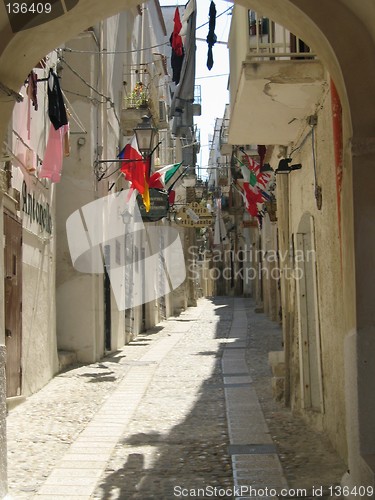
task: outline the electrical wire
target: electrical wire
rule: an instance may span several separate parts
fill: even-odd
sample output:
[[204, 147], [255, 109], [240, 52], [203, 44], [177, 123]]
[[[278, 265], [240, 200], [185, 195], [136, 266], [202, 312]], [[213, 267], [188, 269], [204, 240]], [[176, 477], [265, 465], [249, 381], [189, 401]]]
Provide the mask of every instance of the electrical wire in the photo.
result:
[[[61, 48], [60, 50], [70, 53], [96, 54], [101, 55], [125, 54], [136, 53], [143, 51], [152, 50], [152, 49], [168, 45], [170, 47], [170, 41], [159, 44], [153, 45], [149, 47], [129, 50], [123, 51], [110, 51], [104, 50], [100, 51], [78, 50], [67, 47]], [[233, 5], [221, 13], [216, 16], [216, 19], [233, 9]], [[209, 24], [209, 21], [208, 21], [196, 28], [197, 30]]]
[[[223, 15], [230, 10], [234, 9], [233, 8], [233, 6], [230, 7], [221, 13], [216, 16], [216, 19]], [[197, 30], [209, 24], [209, 21], [206, 22], [195, 29]]]
[[89, 88], [101, 97], [102, 97], [106, 100], [103, 102], [107, 102], [110, 104], [110, 108], [114, 111], [114, 115], [120, 127], [121, 123], [115, 108], [115, 104], [112, 99], [111, 97], [105, 95], [100, 92], [83, 78], [64, 58], [60, 56], [60, 61], [68, 67], [72, 72], [78, 78]]
[[93, 102], [95, 104], [103, 104], [107, 102], [106, 100], [100, 100], [93, 97], [82, 94], [72, 91], [65, 89], [63, 89], [65, 93], [71, 94], [76, 96], [88, 99], [88, 100]]
[[293, 149], [289, 154], [290, 156], [297, 151], [302, 148], [304, 144], [305, 144], [307, 140], [313, 132], [313, 127], [306, 135], [303, 139], [299, 146]]
[[83, 78], [76, 70], [71, 67], [69, 63], [62, 57], [60, 55], [60, 61], [68, 67], [77, 78], [79, 78], [82, 82], [83, 83], [97, 94], [102, 97], [108, 102], [112, 102], [111, 98], [105, 95], [100, 92]]
[[229, 73], [225, 73], [225, 74], [212, 75], [200, 77], [196, 77], [195, 80], [205, 79], [212, 78], [227, 76], [229, 76]]
[[87, 131], [83, 124], [78, 115], [75, 111], [74, 108], [68, 99], [64, 91], [62, 89], [62, 93], [65, 100], [68, 105], [68, 112], [81, 130], [82, 132], [87, 133]]
[[73, 49], [66, 47], [60, 49], [60, 50], [71, 53], [95, 54], [100, 55], [126, 54], [150, 50], [163, 46], [167, 45], [171, 45], [170, 44], [169, 42], [165, 42], [161, 44], [157, 44], [146, 48], [142, 48], [123, 51], [110, 51], [104, 50], [100, 51], [78, 50]]

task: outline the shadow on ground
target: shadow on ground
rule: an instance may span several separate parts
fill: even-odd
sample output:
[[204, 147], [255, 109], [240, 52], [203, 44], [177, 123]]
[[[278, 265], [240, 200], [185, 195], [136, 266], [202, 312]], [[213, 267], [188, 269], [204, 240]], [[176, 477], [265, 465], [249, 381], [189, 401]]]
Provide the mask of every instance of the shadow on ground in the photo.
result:
[[[217, 351], [203, 351], [196, 354], [203, 357], [210, 356], [215, 358], [213, 374], [202, 385], [199, 398], [190, 412], [182, 423], [173, 427], [173, 431], [166, 435], [155, 431], [137, 433], [129, 436], [119, 446], [134, 447], [134, 453], [130, 453], [126, 461], [122, 463], [118, 462], [112, 469], [107, 469], [95, 493], [94, 498], [131, 500], [136, 499], [148, 500], [149, 499], [166, 500], [178, 498], [179, 488], [184, 488], [185, 498], [192, 498], [188, 490], [209, 487], [232, 488], [232, 475], [231, 460], [227, 450], [229, 444], [221, 370], [221, 360], [223, 345], [222, 343]], [[221, 298], [212, 302], [222, 306], [215, 311], [220, 318], [216, 330], [216, 338], [227, 338], [230, 329], [233, 309], [226, 306], [227, 301]], [[138, 446], [148, 446], [156, 450], [157, 459], [146, 469], [144, 455], [136, 452]], [[232, 499], [232, 496], [224, 495], [219, 498]], [[201, 495], [196, 498], [207, 498]]]

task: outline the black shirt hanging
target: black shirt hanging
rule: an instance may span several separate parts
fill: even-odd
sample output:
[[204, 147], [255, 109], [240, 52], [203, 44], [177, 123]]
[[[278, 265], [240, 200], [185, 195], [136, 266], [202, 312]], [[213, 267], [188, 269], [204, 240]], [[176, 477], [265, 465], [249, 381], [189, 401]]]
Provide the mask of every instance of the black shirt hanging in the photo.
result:
[[216, 24], [216, 11], [215, 2], [211, 1], [209, 12], [209, 31], [206, 40], [208, 44], [207, 69], [211, 70], [213, 66], [213, 57], [212, 46], [217, 42], [217, 37], [214, 32]]
[[68, 124], [68, 121], [64, 101], [59, 82], [57, 74], [50, 68], [50, 72], [47, 85], [48, 89], [48, 114], [51, 122], [57, 131], [61, 126]]

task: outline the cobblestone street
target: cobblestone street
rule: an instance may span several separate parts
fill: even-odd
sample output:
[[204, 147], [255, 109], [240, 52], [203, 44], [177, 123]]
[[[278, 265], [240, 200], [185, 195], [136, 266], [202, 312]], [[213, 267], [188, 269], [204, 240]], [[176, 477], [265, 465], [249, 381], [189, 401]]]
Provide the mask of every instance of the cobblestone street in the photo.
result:
[[[12, 499], [116, 499], [231, 498], [247, 498], [246, 487], [263, 488], [307, 488], [338, 484], [345, 470], [345, 466], [322, 436], [307, 430], [303, 422], [272, 398], [268, 351], [281, 350], [281, 331], [262, 314], [254, 314], [254, 304], [250, 299], [221, 297], [217, 299], [200, 299], [196, 308], [192, 308], [146, 332], [120, 351], [95, 364], [75, 367], [56, 376], [47, 386], [10, 412], [7, 420], [9, 493]], [[206, 494], [194, 494], [199, 488], [206, 488]], [[210, 494], [216, 486], [217, 495]], [[245, 485], [241, 495], [238, 488]]]

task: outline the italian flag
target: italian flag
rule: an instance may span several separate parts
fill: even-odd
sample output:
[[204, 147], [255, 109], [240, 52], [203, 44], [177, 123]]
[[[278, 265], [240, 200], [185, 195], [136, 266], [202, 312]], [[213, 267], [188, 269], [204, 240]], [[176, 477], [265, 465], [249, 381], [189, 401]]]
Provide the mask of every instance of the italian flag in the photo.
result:
[[244, 163], [236, 157], [235, 158], [238, 162], [240, 164], [241, 172], [243, 176], [244, 181], [249, 184], [251, 185], [249, 186], [255, 187], [257, 183], [257, 176], [255, 172], [251, 169]]
[[168, 190], [173, 187], [174, 183], [182, 172], [183, 171], [182, 162], [178, 163], [165, 166], [161, 168], [156, 172], [151, 175], [149, 181], [149, 187], [159, 189]]

